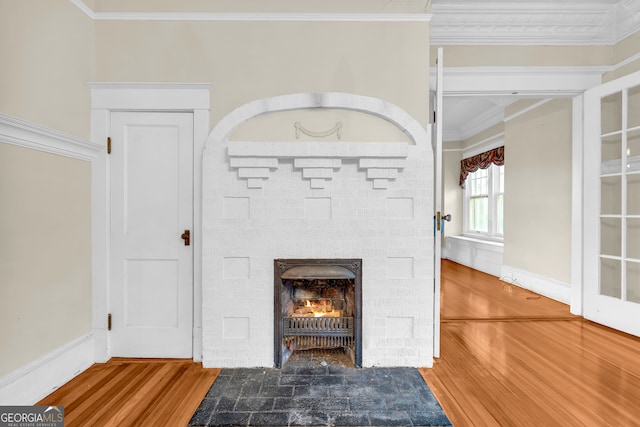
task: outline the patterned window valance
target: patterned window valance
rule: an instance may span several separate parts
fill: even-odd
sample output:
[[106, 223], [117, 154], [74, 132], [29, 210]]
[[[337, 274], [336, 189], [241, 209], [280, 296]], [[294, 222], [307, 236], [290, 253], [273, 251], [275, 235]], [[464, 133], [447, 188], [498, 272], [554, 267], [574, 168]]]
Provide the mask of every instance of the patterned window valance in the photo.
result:
[[461, 160], [461, 167], [459, 185], [463, 187], [468, 174], [476, 171], [479, 169], [484, 169], [488, 168], [493, 164], [500, 166], [504, 164], [504, 145], [486, 152]]

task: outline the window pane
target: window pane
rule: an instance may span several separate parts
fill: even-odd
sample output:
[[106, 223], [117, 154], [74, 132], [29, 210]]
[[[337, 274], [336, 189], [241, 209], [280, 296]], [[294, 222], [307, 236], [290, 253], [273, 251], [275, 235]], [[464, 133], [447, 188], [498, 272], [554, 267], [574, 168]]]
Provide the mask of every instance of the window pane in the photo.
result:
[[470, 190], [470, 196], [479, 195], [484, 195], [488, 194], [488, 169], [481, 169], [469, 175], [470, 183], [471, 183]]
[[471, 231], [482, 232], [488, 232], [488, 197], [477, 197], [470, 200], [469, 212], [470, 222], [469, 227]]
[[504, 193], [504, 166], [493, 166], [497, 168], [498, 168], [499, 178], [499, 187], [498, 192], [500, 193]]

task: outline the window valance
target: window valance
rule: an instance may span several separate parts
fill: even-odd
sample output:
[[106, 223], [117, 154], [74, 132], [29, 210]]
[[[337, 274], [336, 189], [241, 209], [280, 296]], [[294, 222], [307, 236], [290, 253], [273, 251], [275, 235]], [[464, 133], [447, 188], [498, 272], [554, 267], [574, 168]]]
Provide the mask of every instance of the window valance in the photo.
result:
[[460, 186], [464, 186], [465, 181], [468, 174], [476, 171], [479, 169], [484, 169], [488, 168], [493, 164], [500, 166], [504, 164], [504, 145], [486, 152], [461, 160], [461, 167], [459, 183]]

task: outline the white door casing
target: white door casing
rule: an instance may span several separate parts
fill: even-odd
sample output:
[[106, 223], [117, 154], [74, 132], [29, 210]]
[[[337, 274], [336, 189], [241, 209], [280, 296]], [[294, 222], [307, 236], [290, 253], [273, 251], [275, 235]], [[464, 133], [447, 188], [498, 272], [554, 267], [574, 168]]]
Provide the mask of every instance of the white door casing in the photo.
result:
[[[193, 113], [194, 140], [193, 163], [194, 209], [195, 211], [192, 235], [198, 236], [201, 232], [201, 161], [203, 149], [209, 132], [211, 84], [206, 83], [90, 83], [92, 100], [91, 131], [91, 140], [103, 147], [92, 164], [92, 256], [93, 260], [92, 289], [92, 331], [94, 339], [94, 362], [106, 362], [111, 356], [108, 326], [108, 320], [110, 293], [110, 174], [107, 150], [107, 139], [110, 135], [111, 115], [115, 112], [138, 111], [166, 111]], [[193, 361], [201, 361], [202, 355], [201, 270], [201, 239], [193, 239], [192, 243], [194, 254], [193, 335]]]
[[193, 225], [193, 113], [116, 112], [111, 115], [111, 139], [112, 149], [110, 157], [111, 174], [111, 302], [112, 328], [110, 336], [112, 356], [124, 357], [192, 357], [193, 299], [193, 246], [180, 236], [188, 229], [190, 234]]
[[583, 308], [585, 318], [640, 337], [640, 243], [640, 71], [585, 91], [584, 99], [584, 189], [584, 304]]

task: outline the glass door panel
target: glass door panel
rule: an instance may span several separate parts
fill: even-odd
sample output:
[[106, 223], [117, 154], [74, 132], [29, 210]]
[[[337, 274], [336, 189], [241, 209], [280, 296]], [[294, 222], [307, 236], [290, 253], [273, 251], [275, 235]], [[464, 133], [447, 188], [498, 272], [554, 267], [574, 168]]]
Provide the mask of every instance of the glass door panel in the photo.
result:
[[633, 259], [640, 260], [640, 218], [628, 218], [627, 221], [627, 237], [626, 235], [627, 245], [626, 256]]
[[602, 258], [600, 264], [600, 294], [603, 295], [620, 299], [622, 294], [621, 289], [621, 261], [613, 259]]
[[620, 215], [622, 206], [622, 176], [611, 176], [609, 177], [605, 177], [601, 179], [601, 215]]
[[621, 257], [622, 237], [622, 232], [621, 219], [617, 218], [601, 218], [601, 246], [600, 250], [602, 255], [617, 257]]
[[627, 148], [626, 152], [627, 158], [627, 162], [626, 173], [640, 173], [640, 130], [636, 130], [628, 132], [627, 137]]
[[632, 128], [640, 126], [640, 86], [636, 86], [628, 90], [628, 128]]
[[622, 130], [622, 92], [618, 92], [602, 98], [601, 104], [601, 132], [603, 135]]
[[640, 174], [627, 175], [627, 215], [640, 215]]
[[626, 296], [627, 301], [636, 303], [640, 303], [640, 262], [627, 261], [627, 270], [626, 275], [627, 279]]

